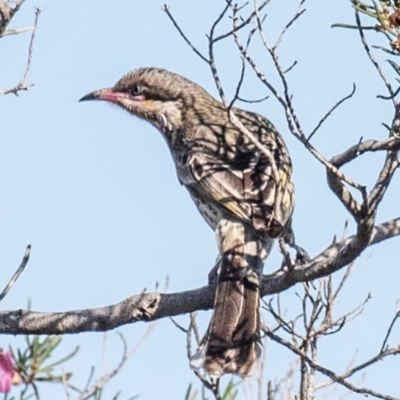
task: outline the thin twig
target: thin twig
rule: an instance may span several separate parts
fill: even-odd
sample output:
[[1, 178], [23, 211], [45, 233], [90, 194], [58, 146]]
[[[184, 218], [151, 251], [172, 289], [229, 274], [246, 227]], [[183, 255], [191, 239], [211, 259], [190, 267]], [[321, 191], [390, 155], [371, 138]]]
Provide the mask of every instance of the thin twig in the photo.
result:
[[[261, 144], [255, 136], [247, 129], [245, 127], [231, 110], [228, 107], [228, 115], [231, 123], [236, 127], [245, 135], [249, 138], [252, 142], [267, 158], [271, 166], [272, 173], [274, 181], [276, 186], [275, 190], [274, 209], [274, 214], [275, 218], [279, 221], [281, 220], [281, 211], [280, 206], [283, 193], [280, 189], [281, 181], [277, 166], [273, 154], [265, 146]], [[236, 32], [237, 24], [237, 18], [236, 14], [237, 10], [237, 6], [233, 4], [232, 8], [233, 12], [233, 18], [232, 16], [234, 30], [234, 34], [235, 42], [239, 40]], [[219, 86], [221, 98], [226, 108], [226, 101], [224, 101], [223, 93], [217, 73], [217, 71], [212, 69], [213, 75], [218, 78], [218, 82], [216, 79], [217, 88]], [[258, 7], [256, 7], [255, 13], [256, 11], [257, 20], [259, 20], [258, 15]], [[247, 54], [247, 49], [244, 49], [246, 52]], [[243, 53], [244, 59], [246, 58]]]
[[190, 325], [193, 330], [197, 344], [198, 345], [200, 345], [201, 339], [196, 321], [196, 317], [197, 313], [190, 313]]
[[208, 37], [209, 63], [213, 78], [220, 96], [222, 102], [225, 108], [229, 111], [229, 107], [219, 76], [217, 68], [215, 63], [214, 52], [214, 33], [217, 26], [221, 21], [229, 8], [231, 4], [232, 0], [228, 0], [227, 4], [221, 13], [212, 25]]
[[124, 365], [129, 359], [145, 341], [156, 326], [156, 322], [151, 322], [148, 326], [144, 334], [134, 346], [129, 350], [128, 345], [124, 336], [119, 332], [115, 332], [120, 338], [122, 342], [123, 346], [123, 353], [120, 361], [114, 369], [109, 372], [104, 371], [101, 377], [95, 381], [93, 385], [90, 388], [86, 387], [75, 400], [86, 400], [92, 397], [102, 389], [121, 369]]
[[290, 350], [297, 355], [301, 357], [310, 367], [327, 376], [336, 382], [344, 386], [353, 392], [356, 393], [374, 396], [374, 397], [386, 400], [398, 400], [400, 399], [389, 395], [385, 395], [367, 388], [357, 387], [347, 381], [341, 376], [328, 369], [317, 364], [312, 360], [302, 351], [284, 339], [273, 333], [264, 325], [262, 325], [262, 329], [265, 334], [271, 339], [280, 344], [286, 347]]
[[228, 110], [230, 110], [233, 106], [235, 102], [235, 101], [239, 99], [239, 95], [241, 87], [243, 83], [245, 72], [245, 67], [246, 65], [245, 60], [242, 56], [242, 64], [241, 73], [236, 88], [235, 93], [228, 107]]
[[399, 355], [400, 353], [400, 346], [396, 347], [398, 348], [389, 349], [385, 351], [381, 352], [376, 356], [365, 362], [351, 369], [341, 376], [344, 378], [347, 378], [358, 372], [363, 369], [377, 362], [390, 355]]
[[185, 328], [176, 322], [174, 318], [170, 317], [171, 322], [173, 323], [175, 327], [176, 327], [180, 330], [186, 334], [188, 333], [188, 329]]
[[359, 13], [356, 9], [355, 14], [356, 22], [359, 32], [362, 44], [368, 56], [368, 57], [376, 69], [381, 77], [392, 99], [394, 105], [396, 106], [397, 102], [395, 98], [394, 97], [394, 92], [389, 81], [383, 71], [381, 67], [373, 55], [370, 50], [364, 34], [363, 29], [361, 29], [361, 23]]
[[[71, 398], [70, 389], [68, 385], [68, 381], [69, 377], [64, 373], [66, 372], [62, 371], [61, 380], [65, 394], [67, 398], [67, 400], [70, 400]], [[22, 399], [22, 396], [21, 397]]]
[[287, 69], [283, 71], [284, 76], [285, 75], [289, 72], [297, 65], [297, 61], [295, 60], [292, 64], [292, 65], [287, 68]]
[[4, 300], [3, 299], [16, 282], [17, 280], [24, 270], [29, 260], [31, 248], [31, 245], [28, 245], [27, 247], [21, 263], [19, 267], [10, 280], [0, 295], [0, 301]]
[[386, 335], [381, 348], [380, 353], [382, 353], [384, 352], [387, 345], [388, 340], [391, 333], [393, 327], [398, 318], [400, 318], [400, 311], [398, 311], [394, 317], [389, 327]]
[[395, 97], [397, 96], [397, 95], [400, 91], [400, 85], [393, 94], [388, 96], [381, 95], [377, 95], [377, 99], [378, 98], [385, 100], [391, 100]]
[[[364, 186], [359, 184], [348, 177], [327, 160], [307, 141], [293, 107], [291, 99], [287, 87], [287, 83], [282, 69], [275, 54], [274, 53], [270, 53], [273, 58], [274, 62], [284, 86], [286, 95], [284, 99], [277, 90], [260, 70], [240, 41], [239, 37], [234, 32], [234, 38], [239, 50], [253, 69], [260, 81], [267, 86], [274, 96], [282, 106], [284, 108], [289, 129], [294, 136], [300, 140], [311, 154], [327, 168], [327, 170], [334, 174], [341, 180], [360, 191], [364, 199], [366, 197], [365, 188]], [[269, 50], [271, 52], [272, 48], [267, 43], [264, 36], [262, 35], [265, 44]], [[257, 20], [261, 23], [261, 20]]]
[[[250, 16], [241, 22], [237, 27], [226, 33], [220, 35], [214, 39], [214, 42], [224, 39], [232, 35], [240, 30], [244, 27], [248, 26], [256, 15], [256, 14], [255, 10], [249, 15]], [[270, 1], [271, 0], [266, 0], [259, 6], [258, 11], [261, 11]]]
[[16, 35], [27, 32], [32, 31], [35, 29], [35, 26], [31, 26], [31, 27], [20, 28], [16, 29], [11, 29], [4, 31], [3, 36], [2, 34], [3, 38], [5, 36], [12, 35]]
[[354, 94], [356, 90], [356, 86], [353, 82], [353, 88], [350, 94], [344, 97], [331, 108], [318, 123], [317, 125], [309, 135], [307, 138], [307, 141], [310, 141], [311, 139], [321, 126], [332, 113], [337, 108], [343, 103], [347, 100], [351, 98]]
[[268, 99], [269, 97], [268, 95], [260, 99], [253, 100], [245, 99], [239, 96], [237, 98], [239, 101], [247, 103], [260, 103]]
[[209, 64], [209, 60], [201, 54], [201, 53], [191, 42], [183, 32], [178, 24], [172, 15], [167, 4], [163, 4], [165, 5], [161, 8], [167, 15], [170, 19], [175, 27], [178, 31], [181, 36], [193, 51], [204, 61], [208, 64]]
[[95, 369], [93, 365], [91, 368], [87, 382], [84, 388], [84, 391], [87, 391], [92, 380], [94, 375]]
[[277, 46], [278, 47], [282, 40], [284, 35], [290, 27], [306, 10], [307, 9], [301, 9], [302, 6], [305, 2], [305, 0], [301, 0], [297, 10], [294, 16], [293, 17], [287, 24], [282, 31], [277, 40], [274, 46], [273, 45], [273, 50], [276, 50]]
[[[345, 273], [341, 279], [339, 284], [333, 295], [333, 300], [335, 300], [343, 288], [345, 283], [352, 272], [353, 270], [354, 263], [350, 263], [347, 267]], [[344, 237], [343, 238], [344, 240]]]

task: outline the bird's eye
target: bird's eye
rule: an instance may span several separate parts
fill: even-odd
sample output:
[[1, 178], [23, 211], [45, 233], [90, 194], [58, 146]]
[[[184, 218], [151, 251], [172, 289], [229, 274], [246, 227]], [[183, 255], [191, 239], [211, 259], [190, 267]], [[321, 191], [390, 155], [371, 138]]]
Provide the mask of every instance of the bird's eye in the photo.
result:
[[142, 94], [143, 90], [141, 86], [139, 85], [134, 85], [131, 89], [131, 93], [133, 96], [137, 96], [141, 94]]

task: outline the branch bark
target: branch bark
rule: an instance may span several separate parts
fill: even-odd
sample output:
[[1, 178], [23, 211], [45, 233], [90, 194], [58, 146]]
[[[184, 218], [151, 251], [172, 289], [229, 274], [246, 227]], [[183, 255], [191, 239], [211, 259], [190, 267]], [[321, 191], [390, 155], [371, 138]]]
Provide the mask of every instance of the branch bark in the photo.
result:
[[[199, 310], [207, 310], [212, 308], [215, 294], [215, 282], [201, 288], [184, 292], [168, 294], [160, 293], [143, 293], [132, 296], [114, 305], [92, 309], [76, 310], [56, 313], [38, 312], [24, 310], [6, 311], [0, 312], [0, 333], [9, 334], [67, 334], [91, 331], [107, 331], [122, 325], [143, 321], [147, 322], [166, 317], [189, 313]], [[360, 251], [353, 251], [360, 238], [355, 235], [330, 246], [307, 263], [295, 265], [293, 269], [284, 267], [273, 273], [263, 277], [261, 290], [262, 296], [270, 295], [281, 292], [300, 282], [310, 281], [325, 276], [329, 275], [347, 265], [359, 255]], [[374, 227], [371, 240], [369, 246], [394, 237], [400, 235], [400, 217]]]

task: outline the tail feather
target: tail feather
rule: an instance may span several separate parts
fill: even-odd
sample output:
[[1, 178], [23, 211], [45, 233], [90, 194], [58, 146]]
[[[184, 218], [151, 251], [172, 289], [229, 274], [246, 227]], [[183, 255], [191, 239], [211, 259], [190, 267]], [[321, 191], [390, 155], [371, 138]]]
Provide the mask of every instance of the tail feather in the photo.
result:
[[[259, 307], [259, 285], [263, 264], [272, 242], [250, 235], [242, 224], [240, 229], [233, 230], [234, 238], [227, 241], [227, 234], [225, 229], [223, 240], [219, 241], [221, 254], [218, 283], [214, 303], [214, 311], [208, 331], [198, 352], [192, 357], [191, 366], [196, 369], [203, 368], [211, 377], [218, 377], [227, 373], [237, 374], [244, 377], [254, 375], [261, 353], [259, 326], [260, 326]], [[236, 221], [230, 223], [238, 225]], [[231, 229], [228, 233], [232, 233]]]
[[258, 288], [248, 285], [246, 281], [222, 281], [218, 285], [214, 307], [215, 311], [211, 322], [207, 340], [207, 347], [205, 353], [204, 369], [211, 375], [218, 376], [227, 373], [232, 373], [244, 376], [248, 376], [252, 369], [254, 363], [261, 353], [259, 342], [259, 292]]

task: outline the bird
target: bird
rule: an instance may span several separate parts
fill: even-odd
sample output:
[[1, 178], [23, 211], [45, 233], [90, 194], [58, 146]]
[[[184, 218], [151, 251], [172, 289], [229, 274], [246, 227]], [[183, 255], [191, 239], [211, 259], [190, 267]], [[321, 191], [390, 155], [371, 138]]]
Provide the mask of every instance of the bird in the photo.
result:
[[[233, 374], [243, 377], [254, 376], [257, 372], [261, 354], [260, 317], [259, 312], [260, 288], [263, 266], [275, 239], [283, 237], [290, 238], [292, 216], [294, 207], [294, 186], [292, 180], [292, 162], [285, 142], [272, 123], [262, 115], [234, 107], [229, 110], [223, 103], [215, 98], [199, 85], [180, 75], [161, 68], [149, 67], [136, 69], [126, 74], [112, 87], [94, 91], [82, 97], [80, 101], [101, 100], [117, 105], [131, 114], [152, 124], [162, 135], [169, 147], [180, 183], [185, 186], [203, 218], [214, 231], [219, 251], [216, 268], [218, 274], [212, 315], [209, 327], [197, 351], [191, 358], [190, 364], [193, 369], [203, 369], [210, 377], [217, 378], [225, 374]], [[232, 122], [230, 115], [234, 115], [244, 129]]]

